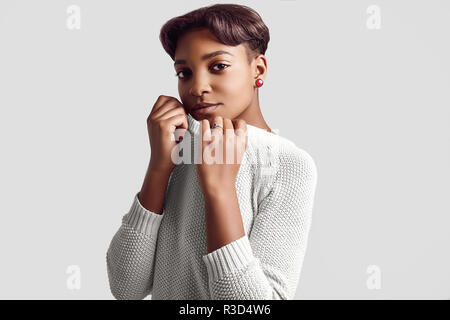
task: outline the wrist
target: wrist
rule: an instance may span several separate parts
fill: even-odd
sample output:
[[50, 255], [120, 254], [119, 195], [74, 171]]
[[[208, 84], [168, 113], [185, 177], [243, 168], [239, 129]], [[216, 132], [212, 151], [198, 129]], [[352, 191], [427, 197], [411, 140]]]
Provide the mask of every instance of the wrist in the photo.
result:
[[212, 186], [206, 187], [202, 190], [205, 200], [206, 201], [210, 200], [215, 201], [229, 201], [230, 198], [236, 195], [236, 188], [234, 182], [233, 184], [229, 183], [222, 183]]
[[154, 167], [151, 165], [149, 165], [148, 170], [149, 175], [161, 177], [168, 177], [171, 175], [172, 169], [168, 168], [158, 168]]

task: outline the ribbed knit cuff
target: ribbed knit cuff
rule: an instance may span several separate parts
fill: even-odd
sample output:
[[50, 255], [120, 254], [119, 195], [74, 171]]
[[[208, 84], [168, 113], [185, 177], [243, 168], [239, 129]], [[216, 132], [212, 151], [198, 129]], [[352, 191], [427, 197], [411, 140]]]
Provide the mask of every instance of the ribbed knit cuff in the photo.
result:
[[203, 256], [202, 258], [206, 266], [210, 281], [215, 281], [230, 273], [232, 273], [248, 266], [255, 258], [252, 251], [248, 236], [244, 234], [244, 236], [226, 245]]
[[163, 214], [158, 214], [144, 208], [139, 201], [138, 197], [139, 191], [135, 196], [131, 207], [129, 212], [124, 216], [122, 221], [128, 224], [134, 228], [138, 232], [143, 233], [152, 237], [156, 238], [163, 216]]

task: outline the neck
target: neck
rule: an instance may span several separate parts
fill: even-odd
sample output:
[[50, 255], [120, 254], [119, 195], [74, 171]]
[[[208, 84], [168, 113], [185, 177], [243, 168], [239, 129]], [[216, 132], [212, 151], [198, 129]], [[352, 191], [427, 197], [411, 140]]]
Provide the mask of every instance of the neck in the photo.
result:
[[256, 104], [252, 104], [240, 114], [235, 118], [244, 119], [247, 123], [254, 126], [265, 130], [271, 132], [270, 128], [265, 121], [261, 112], [259, 105], [259, 103], [254, 103]]

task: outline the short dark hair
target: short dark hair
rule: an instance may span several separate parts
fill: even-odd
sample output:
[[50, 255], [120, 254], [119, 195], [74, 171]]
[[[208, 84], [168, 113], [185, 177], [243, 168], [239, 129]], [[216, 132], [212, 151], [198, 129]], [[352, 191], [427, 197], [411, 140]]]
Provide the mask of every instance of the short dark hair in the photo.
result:
[[270, 39], [269, 30], [258, 13], [250, 7], [236, 4], [216, 4], [209, 6], [203, 7], [171, 19], [164, 24], [161, 29], [159, 38], [164, 49], [173, 60], [175, 60], [175, 52], [178, 39], [184, 33], [192, 29], [204, 28], [208, 28], [222, 44], [234, 46], [244, 43], [246, 50], [249, 64], [252, 58], [258, 54], [265, 54]]

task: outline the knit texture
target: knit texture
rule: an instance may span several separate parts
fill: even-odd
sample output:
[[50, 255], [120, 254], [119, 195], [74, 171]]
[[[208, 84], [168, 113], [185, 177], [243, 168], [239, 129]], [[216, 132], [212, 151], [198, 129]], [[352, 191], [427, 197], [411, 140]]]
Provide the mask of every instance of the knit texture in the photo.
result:
[[206, 300], [237, 299], [252, 300], [257, 299], [286, 300], [294, 297], [300, 277], [312, 219], [312, 213], [317, 181], [317, 168], [311, 156], [288, 139], [254, 126], [247, 124], [248, 142], [235, 182], [239, 205], [245, 232], [244, 236], [207, 254], [204, 198], [195, 171], [195, 156], [200, 154], [198, 147], [201, 136], [201, 123], [188, 114], [188, 133], [179, 145], [183, 150], [180, 156], [189, 156], [190, 161], [184, 161], [176, 166], [170, 175], [162, 214], [158, 214], [144, 208], [139, 201], [139, 193], [135, 193], [130, 210], [123, 216], [121, 224], [111, 241], [106, 254], [107, 273], [111, 292], [116, 299], [142, 299], [150, 295], [152, 300], [169, 299]]

